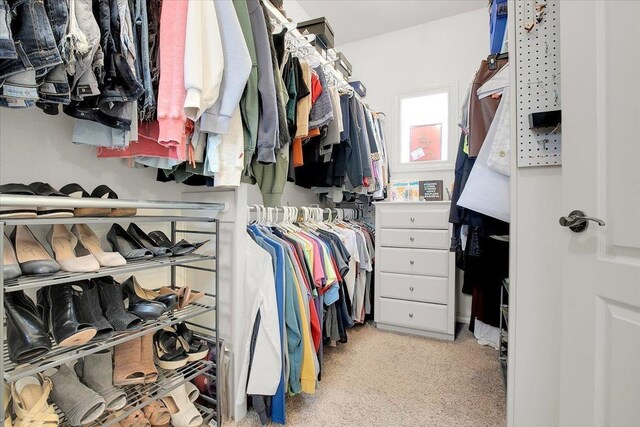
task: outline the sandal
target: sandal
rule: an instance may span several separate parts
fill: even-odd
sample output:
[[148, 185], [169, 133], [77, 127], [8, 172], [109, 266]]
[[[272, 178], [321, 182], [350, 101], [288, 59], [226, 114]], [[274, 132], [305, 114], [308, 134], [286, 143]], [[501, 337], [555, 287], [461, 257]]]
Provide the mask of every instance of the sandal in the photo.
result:
[[184, 384], [187, 391], [187, 393], [191, 402], [195, 402], [198, 398], [200, 395], [200, 391], [196, 385], [191, 382], [188, 382]]
[[[181, 385], [175, 389], [167, 396], [162, 399], [169, 410], [171, 414], [171, 422], [174, 427], [199, 427], [204, 422], [203, 418], [193, 403], [189, 399], [185, 386]], [[182, 378], [178, 378], [178, 380], [182, 380]]]
[[[94, 189], [90, 196], [104, 199], [118, 199], [117, 194], [106, 185], [100, 185]], [[120, 217], [135, 216], [138, 211], [134, 208], [115, 208], [111, 210], [108, 216], [115, 217]]]
[[198, 249], [211, 240], [209, 239], [205, 241], [193, 244], [183, 239], [178, 242], [173, 244], [166, 234], [159, 230], [157, 231], [153, 231], [148, 234], [148, 236], [157, 246], [169, 248], [173, 253], [174, 256], [182, 256], [190, 254]]
[[[91, 198], [92, 196], [82, 188], [79, 184], [75, 183], [71, 183], [66, 185], [60, 189], [60, 193], [61, 193], [73, 198]], [[98, 217], [108, 216], [111, 212], [111, 208], [74, 208], [74, 216], [79, 217], [91, 217], [100, 216]]]
[[146, 406], [142, 409], [145, 417], [147, 418], [150, 423], [151, 427], [163, 427], [168, 426], [171, 421], [171, 414], [168, 408], [163, 402], [159, 400], [155, 400]]
[[113, 381], [114, 386], [121, 386], [145, 383], [146, 374], [141, 366], [142, 342], [141, 338], [137, 338], [125, 342], [121, 344], [116, 345], [114, 351], [114, 358]]
[[209, 346], [206, 342], [194, 337], [193, 333], [184, 322], [182, 322], [175, 326], [178, 337], [182, 343], [184, 348], [188, 348], [187, 352], [189, 356], [189, 361], [196, 361], [205, 358], [209, 350]]
[[[60, 218], [73, 217], [74, 208], [45, 207], [37, 207], [37, 213], [38, 217], [55, 218]], [[39, 182], [35, 182], [28, 185], [36, 196], [57, 197], [68, 197], [68, 196], [58, 191], [47, 183]]]
[[12, 423], [11, 416], [9, 410], [11, 399], [11, 391], [9, 386], [5, 383], [3, 383], [3, 407], [5, 418], [3, 426], [8, 427], [12, 427]]
[[[2, 206], [0, 209], [0, 218], [37, 218], [37, 207], [18, 207]], [[27, 185], [16, 183], [10, 183], [8, 184], [0, 185], [0, 193], [4, 194], [21, 195], [35, 195], [32, 189]]]
[[174, 294], [178, 296], [178, 309], [183, 309], [188, 305], [200, 299], [204, 296], [204, 292], [199, 292], [194, 290], [188, 286], [182, 287], [173, 288], [165, 286], [159, 289], [159, 293], [163, 295]]
[[155, 359], [155, 363], [163, 369], [174, 370], [184, 366], [189, 362], [189, 356], [185, 347], [174, 330], [170, 328], [158, 330], [154, 335]]
[[[13, 407], [16, 417], [13, 427], [26, 427], [30, 426], [49, 427], [59, 426], [59, 418], [52, 405], [48, 404], [47, 400], [52, 389], [52, 381], [41, 374], [36, 375], [23, 378], [15, 382], [11, 386], [11, 396], [13, 399]], [[5, 410], [8, 405], [5, 402]]]
[[[136, 410], [124, 419], [119, 421], [119, 425], [122, 427], [151, 427], [151, 423], [149, 421], [145, 416], [142, 410]], [[119, 413], [116, 414], [119, 416]]]

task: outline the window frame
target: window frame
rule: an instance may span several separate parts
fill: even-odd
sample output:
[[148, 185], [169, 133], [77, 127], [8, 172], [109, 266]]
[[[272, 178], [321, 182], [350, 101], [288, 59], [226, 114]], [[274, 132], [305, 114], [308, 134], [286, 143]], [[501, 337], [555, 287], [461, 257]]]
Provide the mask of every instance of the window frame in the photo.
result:
[[[393, 121], [394, 121], [393, 131], [395, 144], [392, 144], [390, 156], [391, 162], [391, 173], [451, 170], [455, 168], [455, 160], [460, 134], [458, 124], [458, 85], [455, 83], [448, 83], [429, 86], [424, 88], [396, 93], [395, 97]], [[446, 142], [447, 154], [447, 160], [440, 160], [417, 162], [403, 163], [401, 158], [402, 150], [402, 101], [405, 99], [439, 94], [448, 93], [448, 137]]]

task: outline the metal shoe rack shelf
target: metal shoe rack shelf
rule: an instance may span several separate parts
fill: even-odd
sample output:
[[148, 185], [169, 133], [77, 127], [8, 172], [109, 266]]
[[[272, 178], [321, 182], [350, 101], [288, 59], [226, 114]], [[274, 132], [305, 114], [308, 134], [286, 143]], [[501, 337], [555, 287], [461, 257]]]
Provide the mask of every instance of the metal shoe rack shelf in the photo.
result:
[[[4, 253], [2, 234], [6, 232], [8, 227], [19, 225], [33, 226], [83, 223], [91, 225], [133, 222], [137, 223], [171, 223], [171, 240], [175, 243], [178, 235], [188, 234], [201, 235], [214, 240], [215, 255], [194, 254], [183, 256], [129, 262], [121, 267], [102, 268], [95, 273], [75, 273], [61, 272], [48, 276], [24, 276], [9, 280], [5, 280], [0, 270], [0, 301], [3, 302], [5, 293], [38, 288], [106, 276], [130, 274], [134, 272], [164, 267], [171, 267], [171, 287], [177, 287], [178, 268], [191, 269], [212, 273], [215, 277], [204, 292], [204, 297], [182, 309], [168, 313], [155, 320], [145, 321], [142, 329], [134, 332], [117, 332], [108, 340], [89, 343], [74, 347], [59, 347], [55, 343], [46, 355], [27, 364], [18, 365], [10, 360], [6, 338], [6, 327], [4, 302], [0, 304], [0, 317], [4, 323], [0, 336], [3, 354], [0, 360], [0, 369], [6, 382], [10, 383], [20, 379], [109, 348], [144, 335], [151, 334], [162, 328], [184, 322], [188, 323], [199, 337], [214, 345], [219, 355], [218, 317], [217, 298], [219, 286], [216, 257], [219, 252], [219, 222], [215, 217], [227, 208], [226, 204], [214, 203], [145, 201], [29, 196], [0, 194], [0, 206], [23, 207], [90, 208], [134, 208], [140, 210], [160, 211], [162, 215], [145, 215], [129, 217], [88, 217], [0, 219], [0, 261]], [[127, 406], [114, 417], [108, 418], [112, 414], [106, 413], [91, 425], [100, 426], [112, 425], [154, 401], [168, 395], [173, 390], [200, 375], [205, 375], [216, 384], [216, 400], [202, 395], [203, 405], [196, 404], [204, 419], [203, 425], [217, 426], [221, 424], [217, 400], [220, 394], [215, 362], [200, 360], [173, 371], [159, 370], [159, 380], [154, 383], [122, 387], [127, 395]], [[195, 317], [215, 314], [215, 325], [205, 325], [191, 322]], [[202, 223], [198, 229], [189, 229], [183, 224]], [[63, 414], [59, 411], [61, 426], [68, 425]], [[4, 409], [0, 404], [0, 421], [5, 419]], [[192, 216], [182, 215], [183, 211], [201, 214]], [[178, 211], [177, 215], [165, 215], [167, 211]], [[203, 267], [201, 262], [209, 261], [212, 266]], [[0, 402], [3, 398], [4, 388], [0, 386]]]

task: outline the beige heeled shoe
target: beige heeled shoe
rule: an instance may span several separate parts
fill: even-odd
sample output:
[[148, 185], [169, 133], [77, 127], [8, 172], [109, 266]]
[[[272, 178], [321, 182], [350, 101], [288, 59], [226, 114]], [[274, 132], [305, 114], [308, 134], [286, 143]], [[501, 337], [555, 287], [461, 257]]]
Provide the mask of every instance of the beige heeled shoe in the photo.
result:
[[79, 241], [74, 234], [69, 231], [65, 225], [59, 224], [54, 224], [47, 235], [47, 239], [51, 246], [54, 252], [56, 260], [63, 271], [72, 272], [94, 272], [99, 270], [100, 265], [96, 258], [91, 254], [80, 256], [76, 256], [76, 247]]
[[117, 252], [105, 252], [100, 245], [100, 239], [88, 225], [84, 224], [74, 224], [71, 229], [71, 233], [76, 237], [78, 244], [76, 247], [76, 253], [79, 255], [93, 255], [96, 259], [101, 267], [115, 267], [125, 265], [126, 261], [122, 255]]
[[38, 240], [27, 226], [21, 225], [16, 226], [11, 235], [15, 250], [17, 259], [21, 270], [24, 275], [49, 275], [55, 273], [60, 270], [60, 266], [51, 256]]
[[59, 425], [59, 418], [52, 405], [48, 404], [47, 400], [52, 389], [52, 383], [49, 378], [45, 378], [41, 373], [36, 376], [32, 376], [23, 378], [13, 383], [11, 387], [11, 393], [13, 400], [13, 406], [16, 417], [13, 427], [54, 427]]

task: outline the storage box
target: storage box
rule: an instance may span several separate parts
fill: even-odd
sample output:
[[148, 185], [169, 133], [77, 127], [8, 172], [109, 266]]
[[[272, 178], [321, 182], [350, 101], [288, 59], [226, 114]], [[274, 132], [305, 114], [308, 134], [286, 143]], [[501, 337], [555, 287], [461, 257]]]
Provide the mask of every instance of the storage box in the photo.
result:
[[347, 60], [345, 56], [342, 52], [338, 52], [337, 54], [336, 67], [344, 76], [345, 78], [349, 78], [352, 74], [352, 67], [351, 63]]
[[304, 33], [305, 30], [312, 34], [315, 34], [317, 38], [321, 41], [325, 49], [334, 47], [334, 33], [331, 27], [327, 21], [325, 17], [322, 17], [298, 23], [297, 27], [300, 32]]
[[349, 83], [353, 88], [361, 97], [365, 97], [367, 92], [367, 90], [363, 83], [360, 81], [351, 81], [353, 82], [349, 82]]

